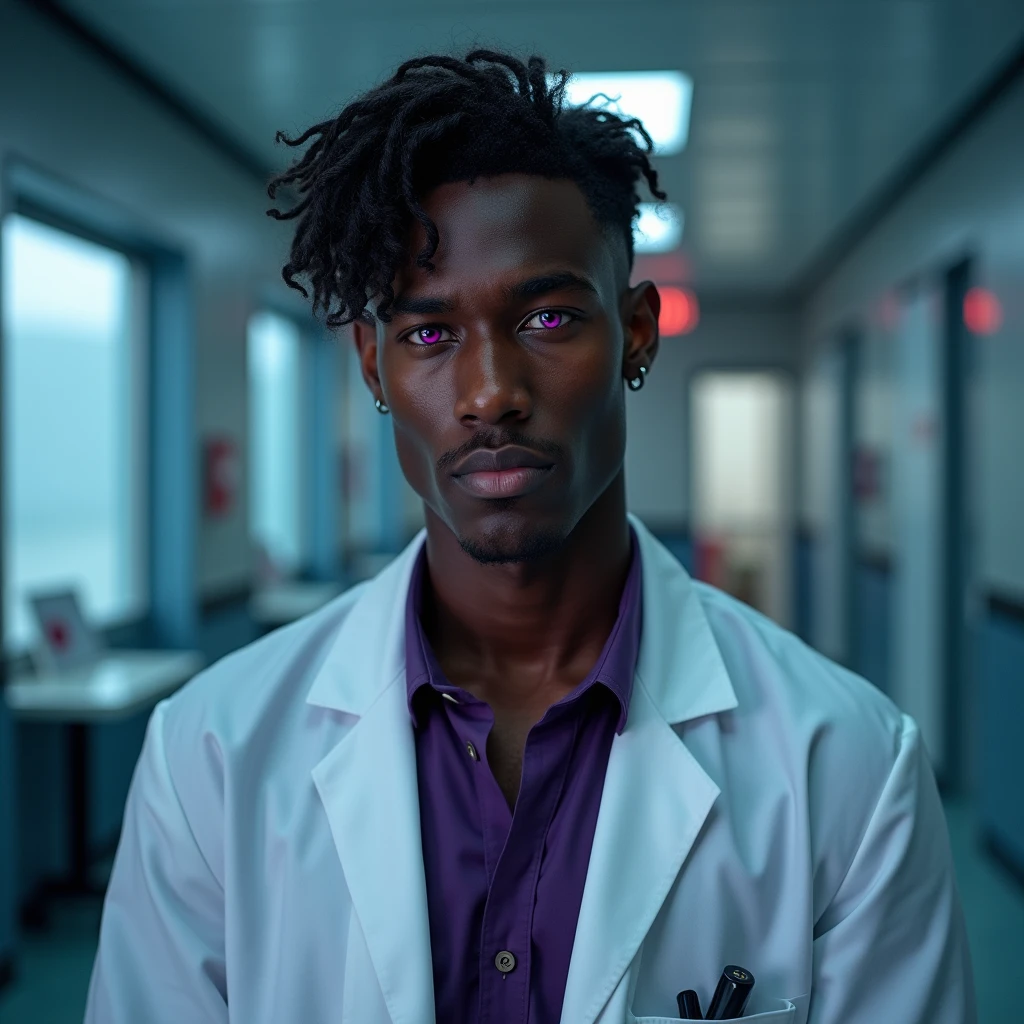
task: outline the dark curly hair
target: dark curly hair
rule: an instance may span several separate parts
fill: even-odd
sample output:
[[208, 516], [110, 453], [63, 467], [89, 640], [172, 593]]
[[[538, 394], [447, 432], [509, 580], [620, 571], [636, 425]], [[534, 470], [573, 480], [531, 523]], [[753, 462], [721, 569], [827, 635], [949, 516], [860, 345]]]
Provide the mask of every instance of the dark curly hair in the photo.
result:
[[406, 255], [408, 232], [414, 219], [421, 223], [428, 239], [415, 261], [429, 270], [440, 240], [436, 226], [421, 207], [421, 199], [440, 184], [508, 173], [524, 173], [576, 182], [598, 223], [622, 234], [630, 266], [633, 258], [632, 225], [639, 204], [638, 183], [642, 176], [655, 198], [665, 199], [649, 159], [652, 142], [639, 120], [621, 117], [599, 106], [570, 107], [563, 104], [568, 72], [560, 70], [550, 81], [545, 60], [534, 55], [525, 63], [512, 55], [477, 49], [461, 59], [440, 54], [405, 61], [390, 79], [347, 105], [336, 118], [315, 125], [294, 139], [279, 132], [276, 139], [296, 148], [314, 139], [300, 160], [268, 184], [272, 200], [280, 187], [295, 187], [301, 197], [293, 209], [267, 211], [276, 220], [299, 218], [283, 280], [309, 298], [309, 292], [295, 279], [301, 275], [311, 287], [314, 312], [325, 312], [328, 327], [338, 327], [369, 315], [369, 302], [377, 298], [376, 317], [387, 323], [394, 294], [391, 284]]

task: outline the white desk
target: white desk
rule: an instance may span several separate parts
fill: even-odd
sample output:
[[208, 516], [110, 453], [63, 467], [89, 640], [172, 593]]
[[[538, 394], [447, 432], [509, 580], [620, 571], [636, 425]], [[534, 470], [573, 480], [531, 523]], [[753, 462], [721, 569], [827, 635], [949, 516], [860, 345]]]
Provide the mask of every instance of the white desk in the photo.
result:
[[193, 677], [203, 666], [203, 657], [196, 651], [141, 651], [117, 651], [104, 654], [95, 666], [66, 673], [16, 677], [9, 681], [4, 691], [8, 706], [15, 717], [24, 719], [87, 723], [122, 719], [153, 705]]
[[250, 614], [257, 625], [264, 629], [271, 629], [288, 624], [316, 611], [339, 594], [342, 590], [338, 584], [331, 582], [299, 582], [274, 583], [254, 592], [250, 602]]
[[203, 667], [204, 659], [198, 651], [115, 651], [104, 654], [95, 666], [60, 674], [25, 675], [13, 677], [3, 690], [4, 696], [13, 716], [19, 719], [60, 723], [68, 725], [68, 786], [70, 802], [69, 857], [71, 876], [67, 883], [53, 888], [71, 894], [96, 893], [88, 878], [90, 859], [88, 840], [89, 799], [88, 769], [89, 765], [89, 725], [123, 719], [151, 707], [189, 680]]

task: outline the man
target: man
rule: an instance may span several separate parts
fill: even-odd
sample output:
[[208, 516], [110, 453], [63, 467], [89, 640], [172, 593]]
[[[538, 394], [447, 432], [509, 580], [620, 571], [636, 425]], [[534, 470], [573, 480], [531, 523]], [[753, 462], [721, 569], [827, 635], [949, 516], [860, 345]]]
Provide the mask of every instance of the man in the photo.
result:
[[330, 325], [353, 324], [364, 376], [378, 411], [391, 415], [401, 468], [425, 504], [426, 531], [382, 574], [311, 617], [226, 659], [155, 710], [135, 778], [107, 901], [86, 1019], [97, 1024], [244, 1022], [605, 1024], [678, 1018], [677, 992], [692, 988], [706, 1008], [725, 965], [740, 965], [756, 977], [745, 1015], [759, 1021], [825, 1024], [960, 1024], [974, 1020], [971, 973], [941, 808], [917, 727], [882, 695], [739, 603], [692, 580], [639, 523], [627, 517], [623, 471], [626, 389], [640, 391], [657, 355], [659, 296], [652, 283], [628, 284], [639, 179], [661, 198], [642, 126], [597, 109], [566, 109], [542, 62], [480, 52], [409, 61], [387, 82], [290, 144], [311, 144], [297, 165], [273, 184], [297, 187], [299, 221], [285, 280], [304, 279]]

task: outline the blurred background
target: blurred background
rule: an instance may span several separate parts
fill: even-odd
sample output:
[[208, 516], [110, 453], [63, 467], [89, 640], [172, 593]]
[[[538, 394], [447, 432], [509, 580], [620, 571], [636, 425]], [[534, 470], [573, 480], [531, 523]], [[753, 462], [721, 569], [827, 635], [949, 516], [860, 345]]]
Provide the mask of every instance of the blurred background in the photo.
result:
[[0, 0], [0, 323], [2, 327], [2, 620], [6, 682], [0, 700], [0, 1022], [69, 1024], [82, 1018], [102, 893], [132, 771], [152, 704], [198, 669], [378, 570], [415, 533], [423, 516], [393, 457], [389, 420], [376, 415], [345, 336], [328, 336], [279, 278], [290, 230], [265, 218], [267, 178], [289, 160], [273, 136], [324, 119], [411, 54], [489, 45], [541, 52], [577, 73], [573, 99], [601, 92], [650, 126], [671, 205], [645, 208], [638, 225], [636, 279], [653, 278], [664, 294], [662, 351], [642, 393], [629, 396], [628, 486], [631, 506], [693, 573], [736, 594], [879, 686], [919, 721], [942, 788], [972, 946], [983, 1024], [1020, 1022], [1016, 995], [1024, 953], [1024, 153], [1024, 3], [1014, 0], [379, 0]]

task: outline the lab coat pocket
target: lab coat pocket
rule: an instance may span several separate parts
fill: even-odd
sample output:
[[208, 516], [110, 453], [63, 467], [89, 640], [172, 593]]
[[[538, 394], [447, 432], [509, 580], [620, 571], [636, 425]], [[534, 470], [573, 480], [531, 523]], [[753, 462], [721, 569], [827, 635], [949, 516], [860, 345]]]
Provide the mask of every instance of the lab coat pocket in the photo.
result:
[[[764, 999], [761, 1004], [764, 1008], [754, 1007], [758, 1011], [735, 1019], [739, 1021], [756, 1021], [762, 1024], [781, 1024], [795, 1021], [797, 1008], [794, 1003], [784, 999]], [[671, 1024], [678, 1021], [679, 1017], [637, 1017], [630, 1014], [626, 1024]]]

